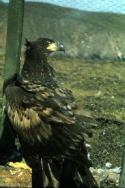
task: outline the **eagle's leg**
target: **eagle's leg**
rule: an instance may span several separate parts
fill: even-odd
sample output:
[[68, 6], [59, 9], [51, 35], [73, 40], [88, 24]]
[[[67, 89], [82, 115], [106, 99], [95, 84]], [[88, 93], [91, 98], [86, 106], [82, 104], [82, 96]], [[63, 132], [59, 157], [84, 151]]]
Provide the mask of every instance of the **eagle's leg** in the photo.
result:
[[55, 162], [53, 160], [49, 161], [48, 159], [44, 158], [39, 158], [38, 156], [36, 157], [31, 156], [27, 158], [27, 163], [29, 164], [32, 169], [32, 187], [35, 188], [58, 188], [59, 186], [59, 181], [58, 181], [59, 179], [57, 173], [60, 173], [60, 167], [55, 166]]
[[3, 123], [2, 127], [3, 125], [3, 130], [0, 136], [1, 136], [0, 139], [0, 164], [5, 164], [9, 161], [20, 161], [22, 157], [21, 154], [17, 148], [16, 143], [15, 145], [15, 140], [16, 136], [14, 130], [13, 130], [10, 122], [7, 115], [6, 114], [5, 112], [4, 117]]
[[0, 164], [2, 165], [6, 164], [11, 167], [16, 168], [30, 169], [30, 167], [25, 164], [27, 163], [21, 162], [22, 160], [22, 153], [20, 149], [17, 149], [17, 147], [15, 143], [16, 137], [15, 131], [13, 130], [9, 119], [7, 115], [6, 116], [6, 112], [3, 113], [5, 113], [4, 116], [3, 125], [1, 126], [5, 126], [2, 128], [4, 128], [2, 134], [1, 133], [0, 144]]
[[60, 180], [60, 187], [58, 188], [65, 188], [63, 187], [73, 188], [77, 188], [76, 183], [75, 185], [74, 177], [77, 169], [76, 164], [76, 163], [68, 159], [65, 159], [63, 165], [62, 172]]
[[32, 188], [43, 188], [47, 187], [46, 184], [47, 184], [47, 180], [43, 167], [43, 163], [41, 159], [39, 158], [35, 159], [32, 159], [32, 161], [27, 161], [30, 163], [32, 170]]
[[36, 169], [37, 168], [32, 168], [32, 188], [44, 188], [45, 187], [43, 181], [43, 172], [42, 168]]

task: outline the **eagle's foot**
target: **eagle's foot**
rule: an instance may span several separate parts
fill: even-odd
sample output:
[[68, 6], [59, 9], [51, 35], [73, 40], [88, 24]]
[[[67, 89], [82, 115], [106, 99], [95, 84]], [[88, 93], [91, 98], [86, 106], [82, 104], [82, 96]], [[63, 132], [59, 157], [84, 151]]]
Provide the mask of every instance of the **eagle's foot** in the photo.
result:
[[26, 163], [22, 162], [9, 162], [6, 164], [10, 167], [17, 169], [22, 169], [29, 170], [31, 173], [31, 169]]

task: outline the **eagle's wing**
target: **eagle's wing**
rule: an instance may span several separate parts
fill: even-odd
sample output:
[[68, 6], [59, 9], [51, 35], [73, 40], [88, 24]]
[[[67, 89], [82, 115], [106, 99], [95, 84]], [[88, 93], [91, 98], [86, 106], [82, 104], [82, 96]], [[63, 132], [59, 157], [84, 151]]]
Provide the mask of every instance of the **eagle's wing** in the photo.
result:
[[[65, 124], [65, 123], [70, 124], [74, 123], [74, 115], [72, 109], [73, 111], [74, 105], [74, 101], [67, 96], [66, 95], [65, 91], [58, 89], [53, 90], [45, 87], [41, 88], [40, 91], [37, 92], [27, 91], [20, 87], [13, 85], [6, 87], [5, 95], [7, 99], [7, 103], [8, 102], [23, 109], [30, 108], [31, 108], [37, 112], [40, 117], [49, 117], [50, 122], [53, 118], [51, 117], [56, 116], [60, 119], [58, 120], [55, 119], [55, 123], [61, 122]], [[64, 117], [64, 122], [63, 120]], [[66, 120], [67, 118], [67, 122]]]
[[63, 89], [57, 88], [54, 89], [43, 86], [44, 87], [40, 86], [38, 89], [35, 85], [30, 88], [21, 86], [21, 87], [14, 85], [7, 86], [5, 94], [7, 99], [8, 109], [8, 114], [12, 124], [16, 124], [16, 126], [24, 129], [25, 128], [35, 127], [40, 125], [47, 128], [49, 125], [49, 129], [51, 129], [51, 125], [76, 125], [78, 130], [82, 127], [82, 132], [89, 134], [91, 134], [91, 131], [87, 130], [84, 125], [84, 117], [81, 124], [81, 122], [79, 122], [79, 118], [76, 114], [77, 108], [74, 97], [73, 96], [71, 91], [67, 89]]
[[[75, 117], [73, 111], [72, 102], [70, 100], [70, 106], [69, 104], [70, 96], [66, 95], [67, 91], [62, 91], [58, 88], [53, 90], [45, 87], [41, 88], [36, 92], [29, 92], [20, 87], [13, 85], [7, 87], [5, 91], [7, 106], [7, 110], [8, 116], [14, 128], [18, 133], [19, 137], [23, 138], [23, 141], [25, 141], [31, 145], [35, 143], [41, 147], [41, 142], [45, 146], [46, 142], [49, 143], [48, 147], [45, 147], [44, 151], [46, 152], [45, 155], [49, 155], [54, 154], [59, 151], [59, 153], [65, 152], [65, 153], [70, 155], [72, 149], [77, 151], [77, 147], [81, 142], [84, 138], [79, 126], [76, 126], [76, 122]], [[67, 152], [71, 146], [70, 154]], [[53, 144], [56, 147], [54, 152]], [[53, 153], [52, 149], [53, 147]]]
[[20, 87], [13, 85], [11, 85], [7, 87], [5, 92], [7, 104], [7, 109], [8, 115], [12, 123], [16, 125], [17, 127], [20, 126], [24, 126], [21, 128], [25, 128], [32, 127], [41, 123], [45, 124], [58, 125], [75, 125], [75, 118], [72, 105], [70, 97], [65, 94], [68, 93], [64, 91], [57, 88], [57, 89], [53, 90], [46, 87], [40, 88], [39, 91], [35, 92], [31, 92], [27, 91]]
[[64, 125], [75, 124], [75, 118], [73, 110], [74, 106], [73, 99], [69, 96], [68, 92], [64, 92], [66, 91], [58, 88], [57, 88], [53, 90], [46, 87], [42, 87], [39, 92], [34, 93], [30, 99], [29, 101], [29, 97], [28, 94], [24, 96], [22, 103], [23, 103], [22, 105], [32, 108], [38, 115], [40, 118], [41, 119], [48, 123], [55, 124], [62, 124]]

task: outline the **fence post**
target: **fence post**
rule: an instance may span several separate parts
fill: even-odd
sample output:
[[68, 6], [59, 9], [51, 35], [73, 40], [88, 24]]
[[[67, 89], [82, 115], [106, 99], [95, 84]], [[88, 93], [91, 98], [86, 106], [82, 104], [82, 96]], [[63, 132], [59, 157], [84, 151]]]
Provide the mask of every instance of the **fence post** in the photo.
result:
[[15, 73], [19, 71], [20, 63], [20, 58], [21, 44], [22, 36], [23, 24], [24, 6], [24, 0], [10, 0], [8, 14], [8, 20], [7, 33], [6, 48], [5, 65], [5, 70], [4, 79], [8, 79], [9, 78]]
[[125, 144], [123, 147], [122, 161], [121, 168], [122, 166], [121, 174], [120, 175], [120, 179], [119, 188], [125, 188]]
[[[6, 48], [5, 62], [4, 73], [4, 80], [6, 80], [10, 78], [16, 73], [19, 71], [20, 65], [21, 44], [22, 38], [23, 25], [24, 9], [24, 0], [11, 0], [9, 1], [8, 12], [8, 20], [7, 29]], [[2, 148], [6, 148], [8, 143], [8, 146], [9, 148], [9, 141], [11, 141], [10, 131], [6, 126], [6, 130], [4, 127], [4, 113], [3, 115], [0, 127], [0, 147]], [[5, 138], [8, 137], [8, 140]], [[5, 145], [6, 144], [6, 147], [4, 147]], [[3, 143], [6, 142], [8, 142], [7, 143]], [[7, 136], [8, 135], [10, 136]]]

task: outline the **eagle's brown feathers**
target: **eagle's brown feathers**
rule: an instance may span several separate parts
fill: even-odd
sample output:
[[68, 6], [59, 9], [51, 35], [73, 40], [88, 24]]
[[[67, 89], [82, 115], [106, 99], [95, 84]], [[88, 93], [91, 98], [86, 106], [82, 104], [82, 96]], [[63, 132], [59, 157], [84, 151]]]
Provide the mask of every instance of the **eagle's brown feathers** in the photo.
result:
[[[60, 50], [64, 50], [63, 45], [60, 45], [51, 40], [47, 39], [38, 39], [37, 41], [31, 42], [27, 41], [26, 46], [25, 61], [20, 76], [11, 83], [5, 88], [6, 104], [7, 113], [12, 125], [14, 129], [17, 133], [22, 144], [24, 151], [24, 156], [31, 159], [32, 162], [34, 156], [39, 156], [38, 159], [42, 158], [53, 159], [57, 159], [59, 158], [64, 160], [67, 158], [72, 161], [75, 161], [75, 165], [72, 165], [71, 171], [73, 174], [69, 179], [74, 176], [79, 166], [89, 170], [90, 163], [87, 157], [87, 153], [86, 148], [84, 142], [84, 127], [79, 124], [76, 114], [76, 107], [74, 98], [69, 90], [60, 88], [54, 78], [53, 68], [48, 64], [47, 59], [47, 55], [54, 51]], [[85, 183], [89, 185], [89, 188], [93, 188], [91, 184], [96, 185], [92, 178], [90, 182]], [[35, 165], [31, 165], [33, 169]], [[45, 173], [49, 172], [45, 169]], [[47, 177], [49, 178], [49, 174]]]

